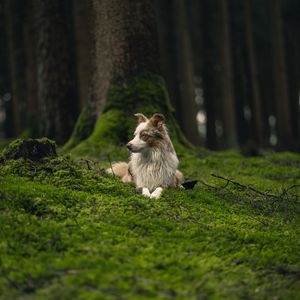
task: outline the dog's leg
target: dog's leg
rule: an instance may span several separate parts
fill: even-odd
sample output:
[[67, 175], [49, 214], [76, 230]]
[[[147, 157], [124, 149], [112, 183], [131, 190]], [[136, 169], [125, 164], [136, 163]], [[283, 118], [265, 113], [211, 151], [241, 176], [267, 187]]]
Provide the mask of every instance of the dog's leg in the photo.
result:
[[184, 177], [182, 173], [183, 172], [181, 172], [178, 170], [176, 170], [175, 177], [175, 186], [179, 186], [183, 183], [184, 179]]
[[132, 176], [131, 175], [127, 173], [124, 177], [123, 176], [121, 180], [123, 181], [121, 182], [127, 183], [132, 181]]
[[143, 187], [142, 190], [142, 195], [144, 195], [146, 197], [151, 197], [151, 196], [150, 192], [148, 188]]
[[161, 187], [159, 187], [155, 189], [150, 196], [150, 198], [153, 198], [158, 199], [160, 197], [163, 190], [163, 188]]

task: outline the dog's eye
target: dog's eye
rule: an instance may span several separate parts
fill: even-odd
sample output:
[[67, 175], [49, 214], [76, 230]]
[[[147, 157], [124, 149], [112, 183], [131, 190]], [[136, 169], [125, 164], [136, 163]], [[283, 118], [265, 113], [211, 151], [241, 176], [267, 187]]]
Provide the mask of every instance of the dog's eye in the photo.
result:
[[145, 139], [149, 137], [149, 135], [147, 133], [143, 132], [141, 133], [140, 134], [140, 138]]

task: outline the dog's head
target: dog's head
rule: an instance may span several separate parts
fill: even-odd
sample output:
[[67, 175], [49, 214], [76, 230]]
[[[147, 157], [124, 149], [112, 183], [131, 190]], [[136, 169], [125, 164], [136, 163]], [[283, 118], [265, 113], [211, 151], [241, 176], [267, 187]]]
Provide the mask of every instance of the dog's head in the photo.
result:
[[126, 145], [128, 149], [132, 152], [137, 153], [141, 152], [146, 151], [154, 147], [159, 147], [162, 143], [166, 134], [165, 121], [165, 117], [161, 114], [156, 113], [149, 119], [141, 113], [134, 114], [137, 118], [138, 125], [134, 133], [134, 138]]

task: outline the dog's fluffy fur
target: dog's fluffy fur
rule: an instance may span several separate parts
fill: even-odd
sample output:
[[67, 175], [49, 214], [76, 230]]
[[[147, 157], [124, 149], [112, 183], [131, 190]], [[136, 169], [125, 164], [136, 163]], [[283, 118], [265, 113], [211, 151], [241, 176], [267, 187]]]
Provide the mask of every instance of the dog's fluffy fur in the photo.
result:
[[138, 118], [138, 125], [134, 133], [134, 138], [127, 144], [127, 148], [132, 152], [129, 163], [121, 162], [113, 164], [107, 171], [121, 178], [123, 182], [127, 182], [134, 181], [136, 185], [137, 189], [141, 191], [143, 195], [152, 198], [159, 198], [163, 190], [168, 187], [174, 187], [180, 185], [183, 181], [183, 174], [177, 169], [179, 162], [177, 156], [171, 141], [165, 124], [165, 117], [161, 114], [155, 114], [149, 119], [140, 113], [134, 115]]

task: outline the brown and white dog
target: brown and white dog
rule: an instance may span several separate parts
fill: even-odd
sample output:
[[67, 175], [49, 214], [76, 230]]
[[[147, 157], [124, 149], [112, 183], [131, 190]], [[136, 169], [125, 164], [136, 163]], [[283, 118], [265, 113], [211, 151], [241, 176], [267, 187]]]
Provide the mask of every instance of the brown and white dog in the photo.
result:
[[131, 152], [130, 163], [121, 162], [113, 164], [106, 172], [112, 173], [121, 178], [123, 182], [127, 182], [134, 181], [138, 190], [141, 190], [144, 196], [152, 198], [159, 198], [164, 188], [179, 186], [183, 181], [183, 174], [177, 169], [179, 162], [165, 124], [165, 117], [161, 114], [156, 113], [149, 119], [141, 113], [137, 113], [138, 125], [134, 133], [134, 138], [128, 142], [127, 147]]

